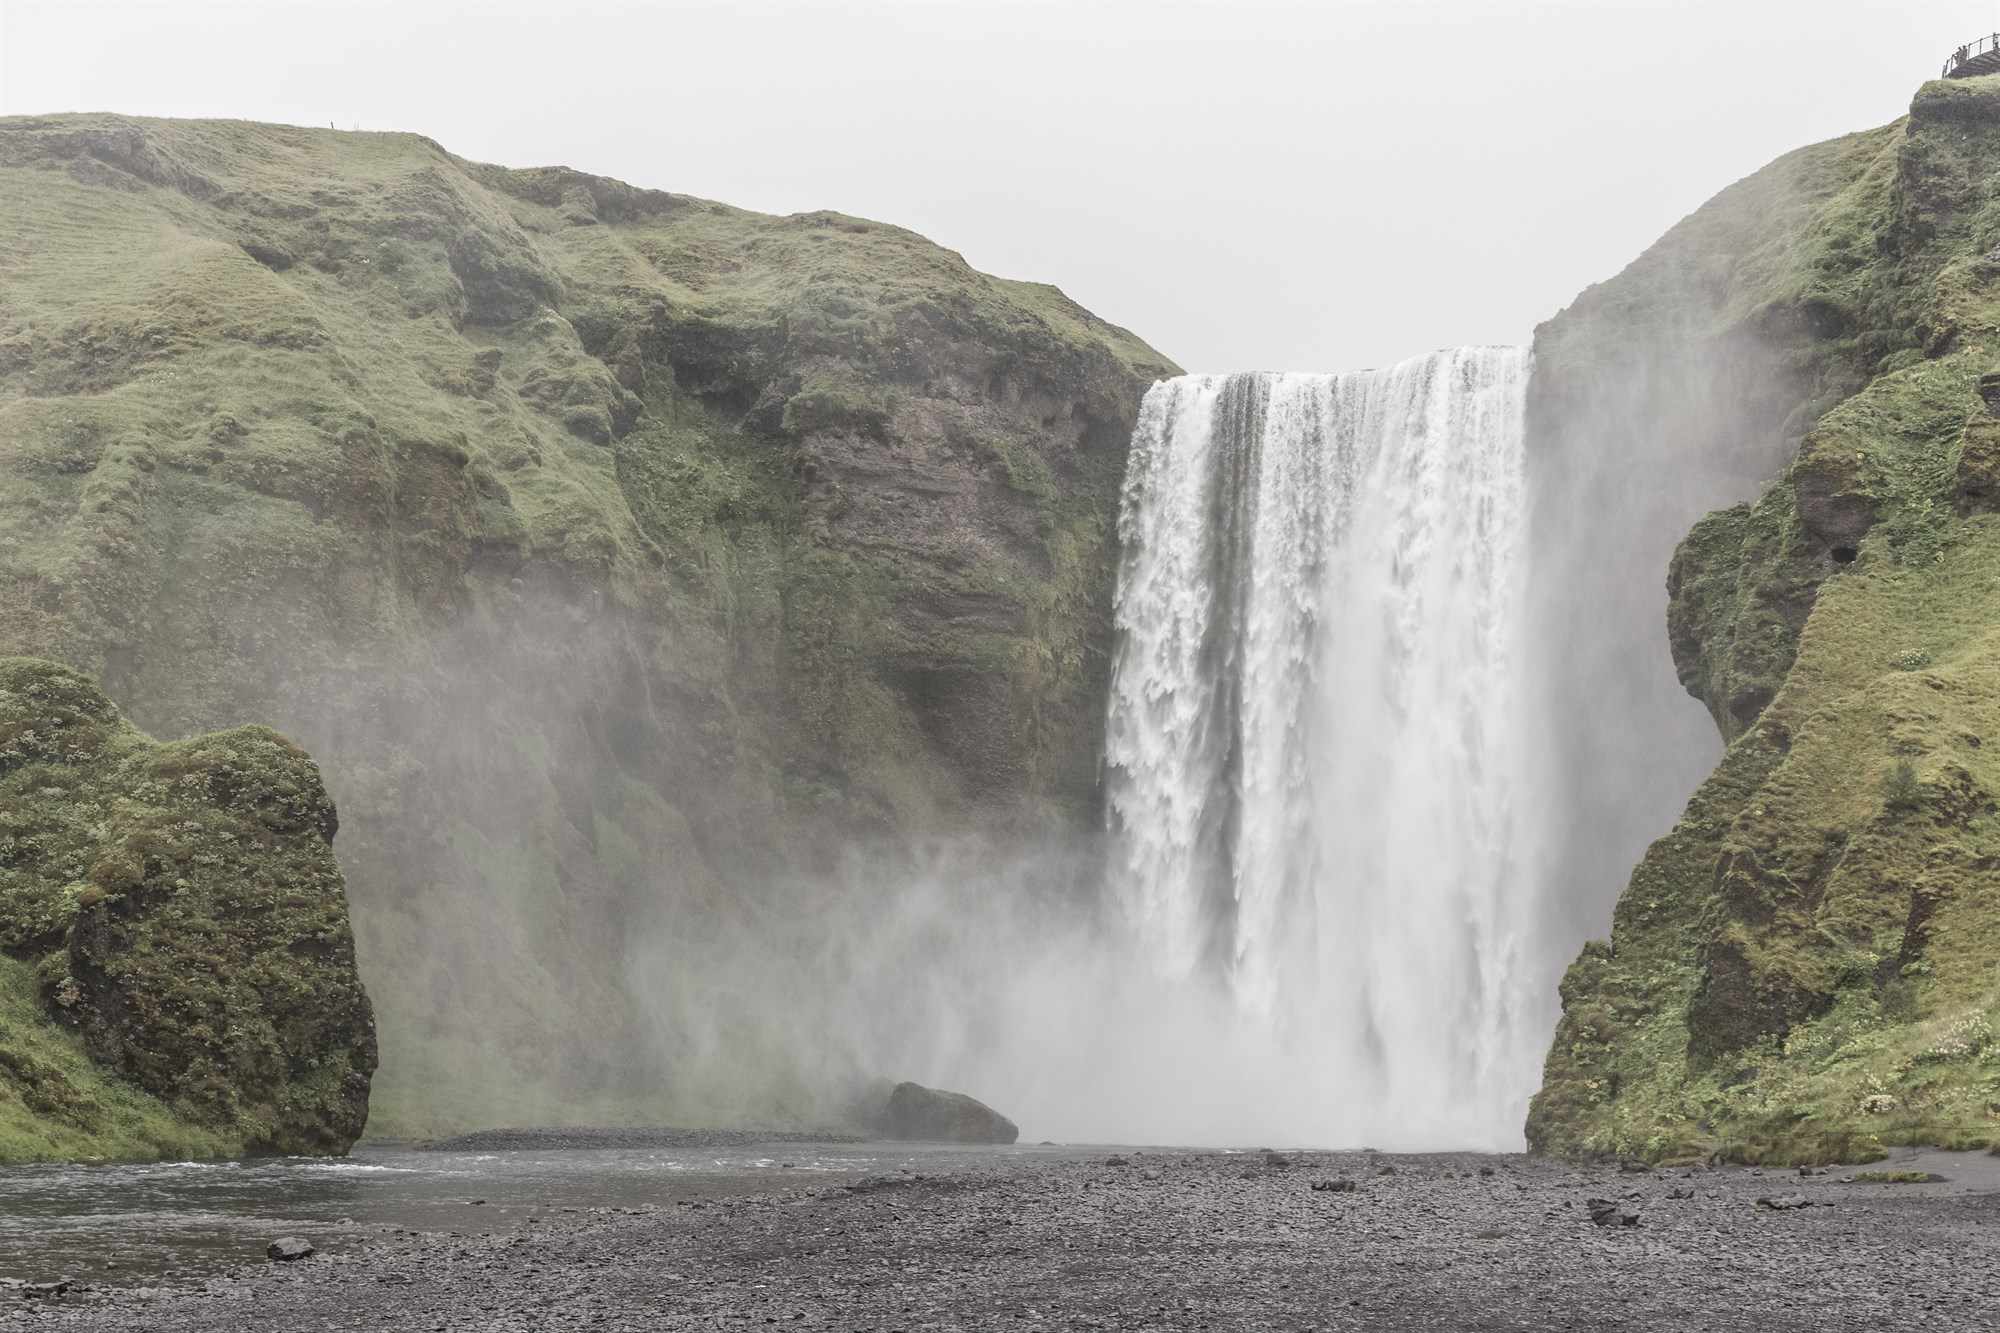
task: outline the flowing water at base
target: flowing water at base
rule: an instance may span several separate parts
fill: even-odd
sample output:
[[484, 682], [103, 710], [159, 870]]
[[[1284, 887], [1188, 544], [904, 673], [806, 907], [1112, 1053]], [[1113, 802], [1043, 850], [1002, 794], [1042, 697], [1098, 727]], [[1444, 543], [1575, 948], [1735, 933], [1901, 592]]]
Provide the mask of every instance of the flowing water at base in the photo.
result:
[[99, 1286], [150, 1286], [208, 1275], [265, 1260], [265, 1246], [278, 1237], [300, 1235], [328, 1253], [392, 1239], [397, 1231], [474, 1235], [516, 1233], [563, 1209], [670, 1207], [703, 1198], [846, 1184], [872, 1174], [957, 1172], [1005, 1158], [1102, 1155], [1103, 1148], [983, 1147], [897, 1143], [806, 1144], [781, 1143], [726, 1150], [609, 1149], [464, 1153], [362, 1147], [346, 1158], [296, 1158], [147, 1164], [0, 1166], [0, 1277], [45, 1282], [66, 1278]]

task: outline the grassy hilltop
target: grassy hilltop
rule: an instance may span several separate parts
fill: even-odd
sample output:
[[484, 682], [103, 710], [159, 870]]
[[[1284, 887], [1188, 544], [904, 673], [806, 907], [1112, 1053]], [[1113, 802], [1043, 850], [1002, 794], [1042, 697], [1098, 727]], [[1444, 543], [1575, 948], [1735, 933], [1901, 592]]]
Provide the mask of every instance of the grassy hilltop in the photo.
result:
[[731, 917], [785, 911], [784, 878], [824, 866], [847, 838], [965, 829], [975, 817], [1094, 821], [1117, 488], [1136, 403], [1165, 360], [1045, 286], [991, 278], [910, 232], [833, 214], [769, 217], [556, 168], [523, 172], [466, 163], [419, 136], [94, 116], [0, 120], [0, 648], [88, 671], [141, 727], [167, 739], [255, 721], [279, 727], [318, 757], [337, 800], [361, 967], [382, 1020], [374, 1131], [419, 1133], [567, 1115], [782, 1113], [796, 1089], [770, 1087], [750, 1107], [709, 1105], [675, 1074], [714, 1035], [683, 1030], [634, 999], [635, 941], [669, 940], [695, 958]]
[[[1587, 382], [1673, 324], [1683, 347], [1753, 359], [1767, 423], [1796, 441], [1796, 457], [1756, 502], [1710, 515], [1682, 543], [1669, 576], [1671, 642], [1682, 683], [1707, 705], [1729, 748], [1671, 833], [1652, 846], [1620, 899], [1610, 940], [1587, 946], [1562, 983], [1563, 1015], [1527, 1128], [1537, 1149], [1675, 1158], [1710, 1152], [1770, 1163], [1867, 1157], [1894, 1143], [2000, 1144], [2000, 482], [2000, 86], [1991, 78], [1925, 84], [1903, 122], [1796, 153], [1726, 193], [1542, 331], [1537, 369], [1555, 385]], [[1724, 399], [1720, 391], [1683, 412], [1689, 423]]]

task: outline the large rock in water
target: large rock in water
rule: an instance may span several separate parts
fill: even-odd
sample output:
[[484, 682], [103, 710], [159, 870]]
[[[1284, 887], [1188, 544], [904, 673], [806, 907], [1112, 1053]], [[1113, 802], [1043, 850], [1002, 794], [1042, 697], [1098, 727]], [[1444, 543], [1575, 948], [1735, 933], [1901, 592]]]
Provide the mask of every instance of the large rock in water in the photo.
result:
[[0, 1126], [0, 1157], [338, 1153], [363, 1130], [377, 1052], [372, 1011], [358, 979], [343, 886], [330, 846], [337, 816], [310, 756], [267, 727], [245, 726], [162, 745], [126, 721], [90, 680], [71, 669], [35, 659], [0, 658]]
[[1013, 1144], [1019, 1135], [1017, 1125], [977, 1100], [964, 1094], [927, 1088], [909, 1081], [897, 1084], [889, 1096], [886, 1115], [886, 1132], [889, 1139], [984, 1144]]

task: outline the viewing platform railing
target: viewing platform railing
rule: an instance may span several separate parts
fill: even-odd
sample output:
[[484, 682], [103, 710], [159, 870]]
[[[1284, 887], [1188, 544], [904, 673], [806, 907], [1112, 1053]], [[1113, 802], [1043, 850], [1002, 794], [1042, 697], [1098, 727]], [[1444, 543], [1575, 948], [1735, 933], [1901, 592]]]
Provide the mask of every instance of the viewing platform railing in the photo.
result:
[[[1960, 46], [1944, 64], [1941, 77], [1951, 78], [1954, 73], [1982, 56], [1992, 55], [2000, 62], [2000, 31], [1981, 38], [1973, 43]], [[1979, 72], [1989, 72], [1983, 69]]]

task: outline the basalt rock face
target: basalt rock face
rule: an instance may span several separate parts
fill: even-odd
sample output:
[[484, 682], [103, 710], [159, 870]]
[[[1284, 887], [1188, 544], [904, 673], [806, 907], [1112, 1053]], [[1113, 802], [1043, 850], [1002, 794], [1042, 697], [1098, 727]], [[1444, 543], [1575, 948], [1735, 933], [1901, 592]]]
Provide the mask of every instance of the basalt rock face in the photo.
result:
[[[1661, 320], [1684, 319], [1693, 334], [1655, 376], [1689, 374], [1735, 346], [1770, 374], [1762, 411], [1686, 402], [1667, 411], [1664, 430], [1734, 434], [1745, 451], [1795, 451], [1761, 495], [1698, 521], [1671, 561], [1667, 627], [1681, 682], [1708, 708], [1728, 748], [1669, 834], [1651, 845], [1617, 904], [1610, 941], [1589, 943], [1562, 983], [1563, 1013], [1527, 1126], [1535, 1149], [1671, 1157], [1710, 1153], [1762, 1161], [1855, 1160], [1904, 1141], [1970, 1146], [2000, 1141], [2000, 759], [2000, 521], [1992, 511], [1993, 374], [2000, 349], [2000, 78], [1926, 84], [1904, 122], [1793, 154], [1710, 204], [1587, 302], [1623, 315], [1588, 327], [1582, 301], [1545, 331], [1552, 348], [1590, 331], [1606, 357], [1638, 353]], [[1697, 244], [1716, 219], [1749, 202], [1763, 221], [1720, 248]], [[1708, 280], [1659, 285], [1644, 274], [1669, 260]], [[1540, 363], [1558, 389], [1579, 363], [1563, 354]]]
[[[377, 1051], [372, 1014], [358, 977], [343, 885], [330, 845], [338, 821], [312, 759], [272, 730], [251, 725], [161, 745], [136, 730], [86, 677], [51, 662], [0, 658], [0, 941], [12, 980], [31, 967], [39, 1014], [9, 987], [0, 1034], [0, 1158], [197, 1151], [278, 1154], [344, 1152], [363, 1130]], [[80, 1047], [96, 1068], [78, 1081], [67, 1047]]]
[[170, 738], [255, 720], [278, 726], [317, 756], [342, 809], [341, 856], [384, 1043], [375, 1130], [426, 1135], [492, 1124], [726, 1115], [676, 1076], [689, 1052], [746, 1043], [680, 1022], [687, 1006], [636, 1001], [634, 989], [693, 977], [731, 921], [788, 911], [784, 884], [822, 868], [851, 839], [954, 832], [982, 820], [1094, 825], [1117, 490], [1139, 396], [1169, 364], [1047, 287], [993, 279], [909, 232], [829, 213], [773, 218], [560, 169], [514, 171], [464, 162], [417, 136], [86, 116], [0, 121], [0, 218], [13, 255], [0, 296], [0, 651], [37, 654], [89, 671], [140, 726]]

